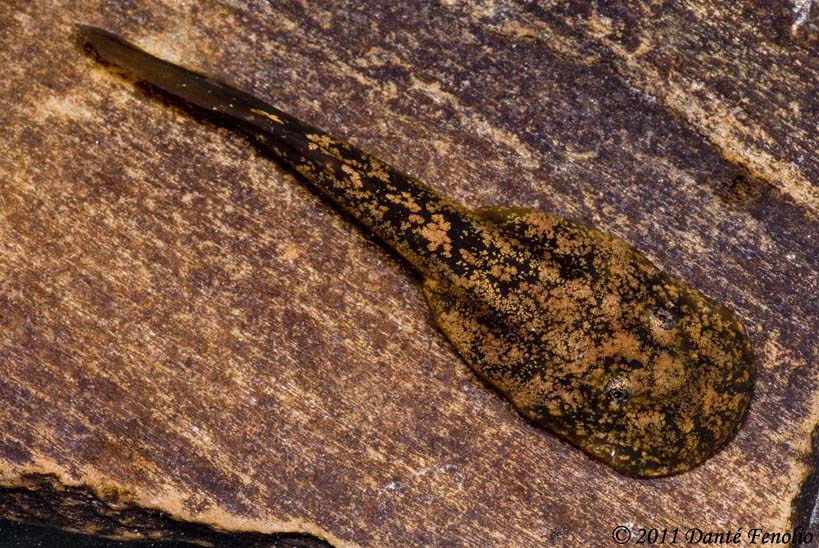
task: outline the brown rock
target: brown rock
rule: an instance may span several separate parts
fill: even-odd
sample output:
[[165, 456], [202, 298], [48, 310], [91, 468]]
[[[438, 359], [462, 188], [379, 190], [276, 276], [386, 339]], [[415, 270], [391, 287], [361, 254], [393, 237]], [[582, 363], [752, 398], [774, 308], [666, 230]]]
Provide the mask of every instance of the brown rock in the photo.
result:
[[[211, 533], [311, 533], [337, 546], [569, 546], [610, 542], [613, 527], [788, 530], [814, 504], [809, 480], [794, 514], [794, 503], [812, 467], [811, 437], [818, 415], [816, 320], [819, 315], [819, 179], [816, 45], [790, 29], [798, 15], [785, 0], [766, 18], [768, 2], [694, 3], [609, 2], [598, 10], [574, 1], [549, 10], [492, 2], [420, 2], [278, 3], [56, 2], [0, 5], [4, 77], [0, 82], [0, 480], [0, 516], [113, 535], [211, 539]], [[80, 22], [106, 27], [160, 56], [219, 75], [390, 162], [468, 205], [517, 204], [588, 221], [633, 243], [661, 266], [738, 311], [755, 345], [759, 378], [749, 417], [736, 440], [704, 465], [680, 476], [644, 482], [621, 476], [523, 420], [504, 399], [481, 383], [435, 328], [411, 270], [241, 138], [155, 98], [95, 64], [72, 42], [72, 24]]]

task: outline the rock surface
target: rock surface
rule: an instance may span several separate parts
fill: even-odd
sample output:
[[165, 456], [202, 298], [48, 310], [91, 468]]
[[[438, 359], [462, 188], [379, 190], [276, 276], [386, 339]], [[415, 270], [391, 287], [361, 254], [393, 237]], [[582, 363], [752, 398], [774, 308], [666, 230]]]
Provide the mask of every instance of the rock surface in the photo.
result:
[[[817, 318], [819, 314], [819, 100], [819, 56], [813, 3], [765, 2], [608, 2], [595, 9], [591, 3], [433, 2], [261, 2], [57, 2], [0, 5], [4, 77], [0, 82], [0, 490], [0, 516], [116, 536], [213, 540], [212, 533], [308, 533], [337, 546], [566, 546], [609, 543], [614, 527], [785, 531], [797, 525], [815, 500], [804, 482], [815, 466], [810, 439], [819, 417]], [[748, 420], [735, 441], [704, 465], [676, 477], [646, 481], [623, 477], [526, 422], [457, 357], [431, 320], [417, 281], [410, 269], [240, 137], [193, 116], [100, 67], [79, 49], [71, 36], [75, 22], [111, 29], [159, 56], [218, 75], [401, 168], [468, 205], [511, 204], [537, 208], [594, 224], [633, 243], [657, 264], [735, 309], [746, 324], [757, 356], [758, 381]]]

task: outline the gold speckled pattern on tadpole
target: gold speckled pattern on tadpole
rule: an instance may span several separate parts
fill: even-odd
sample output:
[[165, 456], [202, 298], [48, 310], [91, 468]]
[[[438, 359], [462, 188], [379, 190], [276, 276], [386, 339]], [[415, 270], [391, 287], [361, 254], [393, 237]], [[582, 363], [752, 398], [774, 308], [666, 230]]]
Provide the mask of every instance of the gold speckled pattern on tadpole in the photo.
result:
[[83, 27], [83, 39], [103, 61], [125, 68], [139, 78], [200, 108], [220, 114], [259, 141], [270, 152], [408, 260], [424, 277], [424, 290], [436, 322], [463, 358], [486, 380], [507, 396], [524, 415], [626, 475], [661, 476], [684, 471], [708, 458], [736, 433], [749, 406], [754, 380], [753, 356], [743, 328], [733, 313], [681, 281], [659, 270], [632, 246], [609, 234], [551, 215], [525, 209], [493, 207], [471, 211], [447, 199], [420, 182], [253, 97], [207, 77], [157, 59], [105, 31]]

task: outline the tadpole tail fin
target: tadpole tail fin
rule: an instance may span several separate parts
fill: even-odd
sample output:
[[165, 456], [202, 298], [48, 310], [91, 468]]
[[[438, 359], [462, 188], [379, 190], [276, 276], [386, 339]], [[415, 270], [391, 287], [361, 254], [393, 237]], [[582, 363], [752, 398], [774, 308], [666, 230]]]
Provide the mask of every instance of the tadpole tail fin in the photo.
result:
[[474, 261], [464, 261], [456, 250], [462, 250], [471, 257], [483, 257], [485, 261], [504, 262], [506, 243], [488, 233], [482, 221], [471, 216], [466, 209], [438, 193], [423, 183], [368, 155], [359, 149], [297, 119], [253, 96], [222, 82], [155, 57], [112, 33], [95, 27], [79, 26], [79, 36], [85, 47], [93, 52], [103, 63], [116, 66], [163, 92], [227, 120], [259, 142], [262, 147], [298, 173], [316, 189], [404, 257], [426, 277], [443, 278], [476, 276]]
[[283, 144], [289, 144], [288, 136], [318, 131], [263, 101], [249, 94], [201, 73], [196, 72], [155, 57], [113, 33], [93, 26], [77, 25], [80, 42], [104, 64], [116, 66], [133, 75], [137, 80], [145, 82], [159, 90], [209, 112], [217, 113], [233, 120], [254, 136], [258, 129], [272, 137], [281, 139]]

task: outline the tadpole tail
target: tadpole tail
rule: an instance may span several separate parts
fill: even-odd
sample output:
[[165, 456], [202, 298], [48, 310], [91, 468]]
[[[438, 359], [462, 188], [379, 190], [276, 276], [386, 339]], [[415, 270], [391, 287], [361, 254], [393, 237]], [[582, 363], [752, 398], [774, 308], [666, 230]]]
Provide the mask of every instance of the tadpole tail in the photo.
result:
[[199, 108], [227, 118], [285, 164], [299, 173], [319, 191], [404, 257], [425, 276], [437, 278], [472, 277], [476, 265], [466, 261], [454, 250], [463, 250], [472, 257], [482, 257], [486, 264], [501, 260], [501, 248], [487, 235], [482, 223], [461, 206], [451, 201], [421, 182], [370, 156], [353, 146], [304, 123], [256, 97], [209, 77], [155, 57], [110, 32], [90, 26], [78, 26], [80, 39], [102, 62], [119, 67], [141, 81]]
[[105, 64], [118, 67], [133, 75], [137, 80], [145, 82], [157, 89], [201, 109], [224, 116], [238, 123], [240, 128], [254, 136], [259, 130], [281, 140], [283, 145], [307, 132], [319, 132], [316, 128], [309, 126], [256, 97], [203, 74], [185, 68], [153, 56], [115, 34], [93, 26], [76, 25], [81, 43]]

